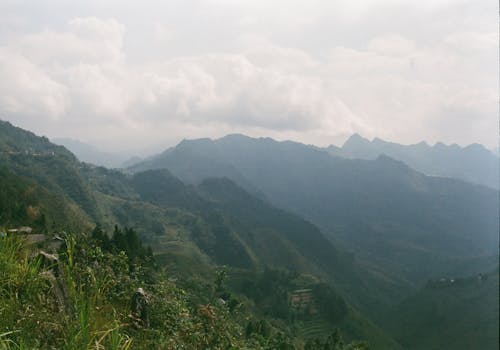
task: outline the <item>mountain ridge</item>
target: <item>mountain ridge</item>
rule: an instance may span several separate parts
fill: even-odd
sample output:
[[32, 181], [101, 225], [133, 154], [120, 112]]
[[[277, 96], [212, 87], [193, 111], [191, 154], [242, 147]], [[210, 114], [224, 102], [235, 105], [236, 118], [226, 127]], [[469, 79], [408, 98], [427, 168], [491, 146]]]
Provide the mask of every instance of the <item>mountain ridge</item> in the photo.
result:
[[[246, 269], [250, 271], [259, 271], [264, 268], [292, 270], [297, 276], [314, 275], [317, 281], [326, 280], [329, 290], [336, 295], [332, 286], [337, 282], [350, 284], [354, 279], [347, 274], [349, 262], [339, 257], [332, 243], [327, 240], [316, 227], [296, 215], [276, 208], [225, 179], [208, 179], [198, 186], [186, 185], [166, 170], [152, 170], [136, 173], [132, 175], [79, 162], [69, 151], [59, 146], [52, 146], [66, 156], [51, 154], [44, 158], [30, 154], [3, 155], [0, 159], [16, 176], [23, 176], [40, 185], [44, 191], [54, 192], [63, 197], [65, 204], [78, 206], [87, 216], [88, 222], [101, 224], [108, 233], [116, 224], [137, 230], [144, 242], [153, 246], [158, 257], [169, 266], [174, 262], [178, 277], [185, 279], [193, 278], [186, 273], [213, 269], [220, 264], [232, 269]], [[376, 348], [399, 348], [397, 344], [350, 306], [349, 311], [335, 324], [344, 329], [349, 338], [369, 338]], [[17, 139], [26, 141], [17, 143], [19, 148], [33, 148], [41, 142], [42, 148], [50, 145], [46, 139], [42, 139], [21, 129], [15, 129], [10, 125], [0, 125], [0, 142], [3, 135], [13, 133]], [[345, 303], [342, 298], [336, 296], [332, 303]], [[241, 297], [254, 298], [243, 289]], [[273, 305], [259, 305], [266, 310], [273, 310]], [[281, 292], [273, 297], [286, 301]], [[330, 328], [334, 326], [330, 321], [326, 321]], [[370, 325], [363, 328], [360, 324]]]
[[500, 185], [499, 181], [498, 156], [481, 144], [475, 143], [462, 147], [456, 144], [446, 145], [441, 142], [437, 142], [432, 146], [423, 141], [416, 144], [404, 145], [375, 138], [371, 141], [355, 133], [340, 147], [332, 145], [323, 149], [333, 155], [348, 158], [373, 159], [382, 154], [403, 161], [416, 170], [428, 175], [458, 178], [470, 182], [498, 189]]
[[[402, 257], [418, 256], [423, 265], [408, 261], [418, 278], [424, 280], [430, 275], [421, 268], [437, 257], [439, 266], [444, 270], [447, 265], [445, 256], [449, 257], [467, 255], [474, 259], [476, 254], [493, 254], [498, 242], [495, 210], [498, 206], [498, 192], [483, 186], [468, 183], [458, 179], [428, 176], [414, 170], [401, 161], [382, 155], [373, 160], [353, 159], [333, 157], [324, 150], [293, 142], [280, 142], [267, 138], [256, 139], [238, 136], [232, 136], [214, 140], [204, 139], [202, 148], [198, 141], [184, 141], [181, 148], [173, 148], [141, 164], [142, 169], [166, 167], [182, 179], [188, 174], [188, 182], [194, 183], [213, 176], [213, 172], [191, 166], [200, 159], [206, 162], [221, 164], [227, 168], [235, 169], [245, 180], [264, 194], [274, 205], [294, 212], [316, 224], [334, 241], [340, 241], [365, 259], [375, 256], [387, 258], [386, 254], [376, 253], [381, 249], [387, 250], [393, 242], [408, 243], [409, 252]], [[378, 262], [391, 269], [398, 265], [397, 257], [393, 256], [391, 262]], [[238, 184], [239, 178], [228, 172], [222, 174]], [[470, 241], [469, 232], [478, 231], [477, 241]], [[170, 156], [176, 154], [175, 160]], [[413, 275], [403, 272], [409, 277]]]

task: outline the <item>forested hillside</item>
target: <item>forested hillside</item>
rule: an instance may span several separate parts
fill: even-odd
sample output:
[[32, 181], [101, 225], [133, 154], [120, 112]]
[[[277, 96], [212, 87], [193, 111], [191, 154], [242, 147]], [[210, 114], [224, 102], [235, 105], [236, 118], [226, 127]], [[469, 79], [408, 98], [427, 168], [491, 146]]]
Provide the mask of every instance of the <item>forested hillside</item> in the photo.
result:
[[382, 273], [395, 283], [415, 287], [430, 277], [435, 277], [466, 264], [478, 264], [475, 271], [481, 271], [484, 267], [480, 262], [497, 253], [498, 239], [498, 192], [489, 188], [468, 183], [460, 180], [427, 176], [412, 169], [403, 163], [385, 156], [372, 160], [348, 159], [333, 157], [323, 150], [293, 142], [278, 142], [271, 139], [254, 139], [240, 135], [232, 135], [214, 141], [206, 139], [181, 142], [178, 146], [132, 167], [131, 172], [152, 168], [166, 168], [186, 181], [196, 184], [213, 175], [215, 170], [232, 169], [225, 175], [237, 183], [243, 177], [242, 187], [253, 188], [278, 207], [292, 211], [316, 224], [333, 241], [339, 243], [352, 252], [376, 273]]
[[[308, 146], [235, 136], [215, 142], [208, 140], [184, 143], [126, 172], [80, 163], [69, 151], [5, 122], [1, 126], [0, 213], [2, 280], [6, 282], [1, 293], [2, 329], [0, 344], [8, 349], [49, 347], [77, 349], [96, 343], [111, 349], [164, 347], [168, 348], [255, 349], [364, 349], [364, 342], [347, 345], [343, 342], [367, 341], [371, 349], [414, 349], [469, 346], [493, 347], [498, 316], [498, 270], [482, 280], [460, 277], [497, 267], [497, 191], [451, 179], [427, 177], [386, 156], [373, 161], [340, 159]], [[148, 327], [130, 319], [130, 301], [138, 287], [144, 288], [150, 300]], [[45, 322], [58, 312], [64, 316], [53, 322]], [[452, 321], [462, 314], [467, 315], [463, 324]], [[296, 214], [301, 212], [310, 222]]]
[[419, 292], [405, 300], [392, 311], [387, 319], [392, 332], [405, 348], [410, 350], [439, 349], [498, 349], [499, 339], [499, 300], [499, 290], [498, 267], [496, 271], [463, 278], [445, 278], [429, 281]]
[[[96, 341], [101, 344], [115, 344], [116, 348], [131, 343], [133, 348], [148, 348], [145, 344], [156, 344], [153, 334], [137, 332], [128, 328], [126, 318], [129, 307], [126, 300], [132, 296], [135, 288], [142, 286], [157, 303], [150, 317], [171, 317], [151, 324], [151, 331], [157, 332], [159, 345], [178, 334], [174, 340], [196, 349], [203, 343], [208, 348], [225, 349], [232, 343], [238, 348], [277, 348], [275, 344], [288, 344], [289, 348], [319, 349], [326, 342], [331, 346], [340, 342], [339, 334], [327, 339], [337, 327], [348, 341], [367, 340], [373, 349], [400, 348], [393, 340], [358, 311], [335, 286], [349, 284], [354, 289], [361, 285], [361, 279], [354, 265], [326, 239], [315, 226], [295, 215], [276, 208], [226, 179], [208, 179], [198, 186], [186, 185], [165, 170], [144, 172], [130, 175], [81, 163], [66, 150], [19, 128], [3, 122], [0, 136], [17, 141], [14, 154], [9, 147], [2, 149], [2, 165], [7, 168], [2, 173], [2, 226], [4, 231], [21, 226], [31, 226], [34, 234], [63, 238], [65, 243], [55, 251], [54, 245], [36, 239], [40, 246], [30, 245], [8, 233], [2, 242], [5, 266], [9, 266], [2, 279], [9, 281], [4, 290], [2, 304], [11, 306], [5, 310], [3, 344], [10, 346], [78, 348]], [[48, 293], [55, 288], [44, 276], [51, 270], [34, 257], [39, 249], [51, 251], [59, 257], [64, 276], [57, 277], [57, 285], [63, 285], [63, 297]], [[51, 315], [61, 302], [73, 304], [66, 313], [66, 323], [47, 325], [47, 330], [54, 338], [27, 337], [28, 331], [45, 315]], [[289, 303], [290, 293], [302, 289], [315, 290], [307, 310], [297, 311]], [[138, 243], [132, 238], [136, 231], [144, 245], [151, 247], [156, 264], [147, 268], [133, 265], [148, 255], [134, 253]], [[182, 312], [187, 309], [187, 322], [202, 333], [186, 340], [175, 322]], [[117, 270], [110, 277], [98, 267], [102, 264], [124, 263], [120, 250], [129, 258], [128, 270]], [[162, 288], [166, 279], [173, 281], [167, 289], [176, 295], [185, 295], [186, 299], [163, 305], [157, 304], [166, 297]], [[27, 268], [32, 278], [25, 281], [31, 293], [16, 295], [16, 281]], [[27, 311], [22, 305], [39, 310], [16, 327], [14, 320]], [[203, 316], [205, 311], [221, 322], [203, 326]], [[313, 321], [322, 326], [310, 334], [301, 330]], [[250, 288], [241, 288], [258, 282], [260, 275], [265, 282]], [[267, 326], [248, 326], [249, 322], [256, 322]], [[164, 333], [164, 325], [175, 333]], [[267, 276], [283, 276], [271, 280]], [[120, 227], [125, 227], [122, 237]]]

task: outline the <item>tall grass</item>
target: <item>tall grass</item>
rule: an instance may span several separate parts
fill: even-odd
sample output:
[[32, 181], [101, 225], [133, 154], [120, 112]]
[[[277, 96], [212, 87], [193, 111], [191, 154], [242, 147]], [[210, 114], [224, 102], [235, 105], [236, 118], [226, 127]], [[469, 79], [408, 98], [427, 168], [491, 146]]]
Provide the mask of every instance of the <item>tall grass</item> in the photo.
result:
[[[65, 235], [66, 240], [58, 255], [58, 261], [47, 263], [46, 259], [40, 258], [36, 248], [27, 244], [20, 238], [11, 236], [0, 238], [0, 350], [22, 350], [45, 349], [80, 350], [178, 349], [208, 349], [215, 350], [238, 349], [276, 349], [281, 348], [272, 336], [257, 343], [252, 339], [246, 340], [242, 335], [242, 328], [234, 319], [228, 308], [212, 302], [195, 308], [188, 304], [186, 292], [168, 280], [166, 273], [144, 270], [149, 279], [142, 279], [143, 273], [138, 274], [136, 268], [131, 269], [131, 262], [125, 253], [114, 250], [103, 251], [101, 246], [84, 236]], [[150, 327], [145, 329], [133, 322], [129, 315], [131, 298], [137, 286], [144, 286], [148, 293]], [[286, 339], [279, 343], [287, 343]]]
[[[66, 249], [61, 256], [58, 266], [42, 266], [42, 259], [38, 257], [36, 249], [27, 245], [23, 239], [15, 236], [0, 237], [0, 350], [19, 350], [44, 348], [50, 346], [70, 350], [95, 349], [125, 350], [130, 348], [132, 341], [124, 332], [123, 322], [117, 319], [117, 314], [112, 306], [104, 307], [106, 290], [110, 285], [107, 275], [97, 275], [87, 266], [80, 266], [76, 261], [76, 241], [71, 235], [66, 238]], [[61, 301], [56, 297], [55, 286], [61, 286], [65, 305], [60, 305]], [[58, 273], [49, 272], [49, 269], [58, 269]]]

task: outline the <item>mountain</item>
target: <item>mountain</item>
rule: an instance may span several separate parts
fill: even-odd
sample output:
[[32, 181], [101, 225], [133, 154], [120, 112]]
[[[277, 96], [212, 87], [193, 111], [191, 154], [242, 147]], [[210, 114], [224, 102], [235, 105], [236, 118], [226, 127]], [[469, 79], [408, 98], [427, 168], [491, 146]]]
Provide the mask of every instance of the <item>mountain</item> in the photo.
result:
[[499, 309], [499, 281], [497, 268], [496, 272], [465, 278], [443, 278], [429, 282], [417, 293], [406, 299], [392, 311], [389, 317], [390, 328], [397, 339], [409, 350], [456, 349], [499, 349], [499, 321], [498, 317]]
[[[381, 274], [393, 284], [414, 288], [431, 277], [440, 275], [470, 261], [476, 263], [487, 257], [498, 254], [498, 191], [455, 179], [427, 176], [412, 169], [403, 163], [383, 155], [374, 160], [348, 159], [332, 156], [326, 151], [290, 141], [278, 142], [268, 138], [255, 139], [240, 135], [231, 135], [214, 141], [206, 139], [181, 142], [178, 146], [132, 167], [131, 171], [166, 168], [186, 182], [194, 184], [214, 175], [225, 176], [243, 187], [256, 189], [275, 205], [298, 214], [320, 227], [329, 238], [353, 252], [356, 258], [375, 274]], [[475, 268], [480, 269], [484, 267], [480, 264]]]
[[79, 229], [88, 229], [92, 226], [89, 218], [83, 210], [63, 197], [51, 193], [34, 181], [11, 172], [6, 168], [0, 167], [0, 225], [10, 227], [30, 226], [35, 230], [39, 232], [45, 232], [58, 229], [68, 230]]
[[[121, 172], [80, 162], [70, 151], [3, 121], [0, 125], [0, 174], [1, 226], [29, 224], [38, 230], [53, 230], [47, 222], [59, 220], [74, 230], [79, 226], [83, 230], [98, 223], [108, 233], [117, 225], [134, 229], [145, 244], [152, 246], [158, 263], [200, 306], [212, 302], [216, 294], [239, 310], [242, 319], [263, 319], [300, 342], [327, 335], [337, 326], [349, 340], [368, 339], [373, 349], [400, 349], [387, 331], [408, 347], [442, 346], [450, 336], [438, 333], [451, 328], [456, 342], [476, 339], [469, 344], [488, 344], [492, 335], [490, 326], [482, 328], [476, 324], [499, 322], [497, 313], [470, 323], [476, 333], [472, 336], [450, 323], [459, 317], [454, 310], [468, 301], [469, 291], [455, 304], [448, 302], [455, 292], [420, 296], [427, 280], [453, 274], [454, 278], [486, 270], [498, 261], [498, 191], [455, 179], [426, 176], [385, 155], [373, 160], [334, 158], [327, 151], [293, 142], [277, 142], [271, 139], [253, 139], [237, 134], [217, 140], [184, 141], [178, 146]], [[314, 297], [308, 312], [301, 313], [289, 307], [290, 294], [305, 290]], [[214, 275], [220, 277], [220, 265], [226, 265], [225, 290], [215, 294], [210, 282]], [[490, 304], [490, 294], [479, 294], [473, 303], [475, 309], [482, 310]], [[413, 315], [415, 333], [397, 327], [407, 315]], [[437, 333], [425, 328], [426, 319], [436, 315]], [[473, 320], [477, 319], [470, 309], [462, 309]], [[425, 308], [430, 302], [441, 314]], [[429, 341], [418, 340], [430, 331]], [[439, 310], [441, 303], [451, 306]]]
[[117, 168], [123, 165], [128, 166], [139, 160], [139, 158], [130, 158], [124, 155], [106, 152], [100, 150], [92, 146], [77, 140], [66, 138], [55, 138], [50, 141], [56, 144], [64, 146], [74, 154], [80, 161], [100, 166], [103, 166], [111, 168]]
[[416, 170], [429, 175], [456, 178], [498, 189], [500, 185], [499, 178], [499, 160], [498, 155], [478, 144], [472, 144], [463, 148], [455, 144], [447, 146], [442, 143], [436, 143], [433, 147], [424, 142], [412, 145], [403, 145], [386, 141], [376, 138], [370, 141], [355, 133], [341, 147], [331, 146], [325, 149], [330, 154], [347, 158], [370, 159], [375, 159], [381, 155], [386, 155], [392, 158], [402, 161]]
[[16, 127], [7, 122], [0, 121], [0, 163], [14, 173], [36, 181], [40, 185], [52, 193], [64, 198], [74, 205], [80, 206], [86, 213], [95, 218], [97, 214], [94, 195], [87, 181], [82, 175], [81, 170], [85, 165], [79, 162], [75, 156], [64, 147], [53, 144], [45, 137], [39, 137], [32, 133]]
[[0, 120], [0, 145], [1, 155], [4, 156], [29, 155], [35, 157], [54, 155], [65, 156], [69, 158], [75, 158], [74, 155], [65, 148], [51, 143], [47, 137], [40, 137], [28, 131], [14, 126], [7, 121]]
[[[318, 290], [318, 302], [326, 303], [334, 310], [344, 310], [334, 318], [324, 311], [313, 318], [322, 325], [321, 336], [326, 335], [335, 327], [339, 327], [349, 339], [368, 339], [375, 349], [399, 349], [398, 345], [379, 328], [359, 312], [337, 289], [337, 283], [344, 291], [347, 285], [353, 290], [366, 290], [367, 286], [356, 266], [327, 239], [317, 227], [296, 215], [277, 208], [263, 199], [252, 194], [228, 179], [210, 178], [197, 185], [187, 185], [166, 170], [151, 170], [130, 174], [82, 163], [64, 147], [51, 144], [48, 140], [4, 122], [0, 126], [0, 165], [8, 169], [1, 175], [0, 200], [2, 211], [0, 226], [28, 224], [41, 231], [50, 231], [69, 226], [74, 230], [80, 219], [82, 225], [77, 229], [86, 230], [97, 223], [109, 233], [115, 225], [132, 228], [138, 232], [144, 243], [152, 246], [159, 263], [170, 271], [171, 275], [190, 288], [199, 300], [207, 300], [207, 291], [201, 288], [219, 265], [226, 265], [231, 274], [230, 285], [239, 285], [231, 279], [253, 283], [253, 276], [274, 271], [283, 278], [274, 281], [275, 289], [268, 291], [264, 299], [253, 290], [236, 288], [232, 292], [253, 307], [251, 313], [285, 326], [293, 316], [288, 304], [289, 288]], [[56, 220], [69, 224], [56, 228], [36, 221], [43, 216], [49, 220]], [[30, 220], [25, 213], [29, 205], [39, 213]], [[310, 317], [303, 314], [301, 320], [309, 323]], [[37, 196], [27, 196], [28, 189]], [[293, 328], [290, 324], [286, 330], [291, 333]], [[306, 335], [296, 335], [305, 339]]]
[[194, 184], [199, 184], [206, 178], [219, 178], [224, 177], [230, 179], [248, 191], [255, 194], [259, 194], [258, 189], [248, 181], [236, 167], [231, 164], [219, 160], [213, 157], [208, 157], [203, 154], [198, 154], [199, 150], [204, 148], [205, 146], [209, 147], [212, 143], [210, 139], [200, 139], [191, 141], [183, 141], [176, 147], [169, 149], [162, 153], [163, 156], [150, 158], [132, 165], [127, 170], [134, 172], [142, 171], [152, 169], [168, 169], [176, 176], [180, 178], [187, 183]]

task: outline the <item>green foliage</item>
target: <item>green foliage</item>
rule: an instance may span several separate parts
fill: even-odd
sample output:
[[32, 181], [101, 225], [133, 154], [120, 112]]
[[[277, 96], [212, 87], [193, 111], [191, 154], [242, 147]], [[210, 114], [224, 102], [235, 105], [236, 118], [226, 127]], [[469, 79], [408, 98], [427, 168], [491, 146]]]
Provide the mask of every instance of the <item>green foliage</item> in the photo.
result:
[[320, 339], [318, 338], [307, 341], [304, 347], [304, 350], [368, 350], [369, 348], [367, 344], [363, 342], [355, 342], [348, 344], [345, 343], [337, 328], [334, 332], [324, 339]]
[[318, 311], [328, 320], [334, 324], [339, 322], [347, 315], [348, 311], [348, 307], [345, 301], [328, 285], [324, 283], [320, 283], [313, 287], [313, 292], [316, 299], [317, 303], [321, 307], [318, 307]]
[[242, 294], [253, 300], [262, 314], [287, 320], [291, 317], [292, 311], [289, 305], [288, 298], [288, 293], [297, 288], [294, 280], [299, 276], [295, 273], [284, 270], [265, 268], [262, 272], [248, 273], [242, 273], [237, 277], [233, 283], [233, 287], [237, 292]]
[[69, 204], [64, 198], [50, 193], [35, 182], [22, 176], [17, 175], [6, 168], [0, 167], [0, 223], [10, 228], [21, 226], [30, 226], [39, 233], [45, 232], [50, 229], [54, 229], [50, 224], [56, 222], [60, 223], [65, 228], [87, 227], [88, 223], [82, 211], [78, 208]]
[[[337, 251], [315, 226], [297, 216], [278, 209], [224, 179], [211, 179], [198, 186], [187, 186], [165, 170], [129, 175], [80, 163], [65, 150], [20, 129], [6, 130], [18, 138], [0, 135], [18, 147], [13, 153], [0, 153], [0, 159], [13, 176], [11, 182], [5, 182], [4, 203], [14, 209], [0, 222], [8, 226], [29, 224], [39, 232], [61, 231], [61, 223], [68, 232], [86, 232], [91, 221], [103, 223], [90, 234], [62, 235], [66, 240], [56, 265], [50, 268], [43, 259], [38, 275], [50, 275], [41, 279], [42, 287], [34, 287], [46, 301], [40, 304], [35, 299], [30, 306], [46, 313], [48, 321], [29, 317], [8, 338], [16, 343], [41, 348], [50, 343], [57, 348], [84, 348], [93, 342], [115, 346], [179, 348], [288, 348], [300, 345], [300, 333], [296, 331], [288, 302], [288, 293], [303, 284], [288, 281], [287, 274], [313, 274], [330, 285], [339, 280], [350, 284], [352, 268], [344, 263]], [[147, 329], [131, 326], [135, 322], [128, 317], [131, 296], [139, 285], [144, 288], [154, 309], [149, 312], [151, 327]], [[260, 334], [257, 341], [243, 337], [243, 327], [250, 316], [268, 321], [272, 329], [269, 336]], [[350, 327], [350, 323], [364, 319], [359, 315], [353, 320], [348, 314], [338, 326], [349, 332], [348, 339], [371, 338], [375, 327]], [[245, 292], [233, 286], [230, 274], [231, 268], [242, 268], [259, 280]], [[23, 175], [36, 191], [34, 197], [24, 196], [25, 185], [15, 187]], [[216, 264], [228, 265], [228, 276], [219, 280], [212, 275]], [[47, 337], [40, 337], [33, 320], [47, 323]], [[159, 269], [152, 260], [152, 252], [145, 244], [153, 245], [159, 266], [168, 266], [168, 274]], [[30, 211], [30, 205], [41, 213], [30, 220], [20, 214]], [[333, 295], [326, 295], [325, 300], [332, 299], [332, 307], [343, 304]], [[332, 327], [332, 320], [320, 315], [325, 328]], [[32, 329], [34, 337], [27, 339], [24, 329]], [[265, 266], [272, 267], [260, 277]], [[59, 317], [52, 323], [56, 312]]]
[[[44, 348], [75, 349], [96, 348], [116, 349], [187, 348], [224, 349], [245, 347], [241, 327], [233, 320], [228, 307], [209, 304], [192, 307], [188, 304], [185, 291], [168, 282], [163, 272], [148, 271], [147, 282], [140, 273], [130, 272], [129, 267], [133, 258], [136, 269], [143, 268], [144, 260], [139, 260], [136, 251], [107, 251], [98, 239], [103, 237], [94, 229], [94, 238], [64, 234], [65, 242], [59, 253], [59, 259], [48, 263], [41, 257], [32, 258], [34, 251], [15, 236], [0, 238], [0, 329], [2, 333], [0, 347], [7, 349]], [[140, 285], [146, 288], [150, 313], [151, 327], [147, 329], [137, 328], [131, 320], [129, 314], [130, 298], [135, 288]], [[136, 242], [129, 230], [128, 238], [127, 243]]]
[[498, 269], [493, 272], [466, 278], [446, 278], [430, 281], [418, 292], [406, 299], [391, 311], [387, 318], [388, 327], [394, 335], [407, 349], [414, 350], [451, 348], [459, 350], [472, 349], [499, 349], [499, 343], [499, 284]]
[[113, 249], [118, 252], [122, 251], [126, 253], [132, 264], [138, 261], [144, 263], [153, 261], [153, 254], [151, 248], [143, 246], [136, 232], [131, 228], [125, 227], [122, 231], [116, 225], [111, 240], [107, 239], [107, 235], [101, 232], [95, 233], [101, 240], [103, 244], [103, 247], [110, 247], [107, 249]]
[[[290, 219], [288, 242], [298, 245], [307, 262], [313, 261], [334, 276], [336, 285], [356, 306], [376, 317], [403, 298], [432, 275], [438, 275], [467, 264], [469, 260], [497, 253], [499, 224], [498, 215], [498, 191], [452, 179], [424, 175], [399, 162], [384, 156], [374, 160], [346, 159], [329, 155], [326, 151], [294, 142], [279, 142], [269, 139], [254, 139], [240, 135], [232, 135], [216, 140], [201, 139], [183, 142], [176, 147], [133, 167], [134, 171], [165, 168], [188, 183], [197, 184], [214, 199], [214, 204], [233, 217], [244, 218], [260, 223], [270, 217], [277, 222], [287, 222], [285, 214], [280, 216], [275, 212], [255, 209], [255, 196], [237, 196], [238, 192], [223, 180], [204, 180], [215, 177], [227, 177], [244, 189], [259, 188], [260, 197], [300, 215], [318, 226], [332, 241], [341, 243], [353, 253], [346, 263], [341, 254], [336, 254], [304, 224]], [[490, 183], [498, 187], [498, 159], [489, 154], [486, 177], [492, 175]], [[451, 156], [441, 159], [424, 159], [439, 167], [445, 166], [445, 158], [462, 170], [475, 172], [474, 167], [466, 167]], [[471, 147], [468, 151], [470, 164], [481, 164], [480, 154], [488, 151], [476, 152]], [[264, 243], [257, 250], [264, 253], [271, 240], [268, 236]], [[286, 249], [276, 249], [276, 257], [285, 252], [291, 254], [293, 246]], [[283, 261], [300, 262], [295, 255], [293, 259], [283, 254]], [[253, 235], [247, 234], [258, 242], [262, 235]], [[243, 218], [239, 224], [246, 224]]]
[[[264, 319], [257, 322], [249, 322], [245, 331], [238, 321], [238, 313], [235, 308], [217, 302], [221, 294], [228, 293], [224, 282], [228, 275], [223, 268], [215, 274], [214, 289], [218, 293], [213, 297], [208, 297], [214, 302], [198, 305], [190, 305], [188, 293], [169, 281], [164, 272], [146, 268], [147, 259], [140, 260], [135, 250], [118, 252], [113, 239], [108, 241], [100, 228], [96, 227], [90, 236], [77, 236], [63, 233], [65, 244], [60, 248], [58, 260], [46, 260], [42, 255], [36, 256], [34, 249], [15, 236], [8, 236], [0, 239], [0, 332], [0, 350], [51, 348], [74, 350], [100, 348], [121, 350], [162, 348], [175, 349], [301, 349], [296, 340], [272, 326]], [[131, 295], [137, 286], [143, 286], [146, 291], [150, 320], [150, 328], [143, 328], [134, 322], [129, 313]], [[147, 269], [147, 278], [142, 274], [131, 272], [129, 268], [132, 258], [136, 269]], [[117, 228], [116, 233], [122, 234], [134, 243], [135, 239], [128, 229], [122, 231]], [[128, 244], [140, 249], [141, 245]]]

